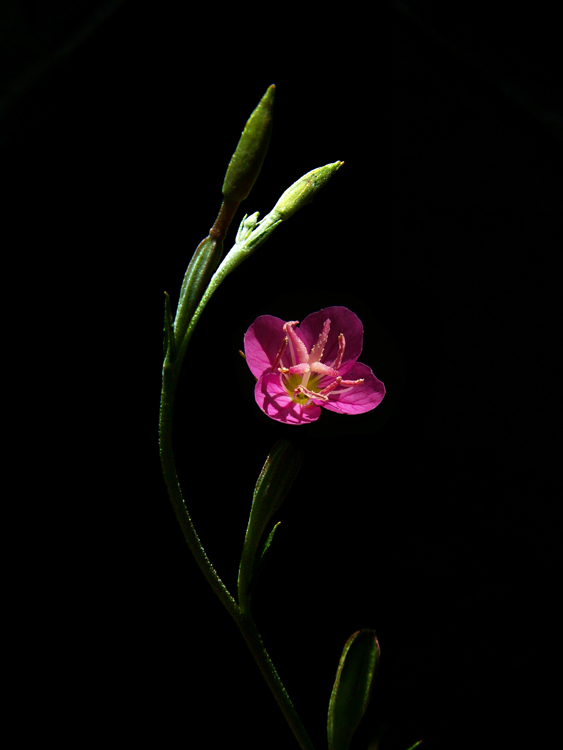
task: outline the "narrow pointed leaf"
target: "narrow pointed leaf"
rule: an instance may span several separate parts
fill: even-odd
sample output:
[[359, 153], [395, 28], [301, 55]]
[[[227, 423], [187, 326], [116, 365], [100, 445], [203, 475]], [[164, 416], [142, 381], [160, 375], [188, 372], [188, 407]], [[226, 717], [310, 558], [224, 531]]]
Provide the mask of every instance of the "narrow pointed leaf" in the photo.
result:
[[264, 542], [263, 540], [267, 527], [274, 513], [278, 510], [289, 490], [299, 470], [303, 457], [302, 453], [296, 449], [287, 440], [279, 440], [274, 446], [266, 461], [256, 484], [253, 500], [240, 563], [238, 581], [239, 603], [244, 611], [249, 605], [251, 592], [255, 584], [261, 558], [271, 543], [276, 526]]
[[262, 563], [263, 559], [273, 540], [274, 535], [281, 522], [277, 522], [272, 529], [263, 545], [260, 555], [260, 559], [258, 564]]
[[275, 533], [281, 522], [279, 522], [274, 525], [265, 542], [259, 548], [259, 552], [255, 558], [252, 574], [246, 595], [249, 601], [253, 592], [261, 572], [266, 554], [272, 543]]
[[329, 704], [327, 731], [329, 750], [348, 750], [352, 737], [362, 718], [369, 702], [374, 677], [379, 657], [379, 646], [373, 630], [366, 629], [355, 632], [346, 642], [340, 660]]

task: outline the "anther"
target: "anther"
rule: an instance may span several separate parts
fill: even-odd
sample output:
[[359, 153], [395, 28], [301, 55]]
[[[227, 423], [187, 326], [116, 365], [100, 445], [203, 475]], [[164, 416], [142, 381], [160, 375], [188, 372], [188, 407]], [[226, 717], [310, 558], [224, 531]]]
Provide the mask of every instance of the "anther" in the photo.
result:
[[345, 348], [345, 337], [341, 332], [338, 337], [338, 351], [336, 359], [333, 365], [333, 369], [337, 370], [340, 368], [342, 361]]
[[341, 383], [342, 386], [349, 387], [357, 386], [363, 383], [364, 379], [363, 378], [355, 381], [347, 380], [342, 380]]
[[326, 396], [342, 383], [342, 379], [341, 377], [337, 377], [334, 381], [320, 391], [320, 395], [325, 396]]

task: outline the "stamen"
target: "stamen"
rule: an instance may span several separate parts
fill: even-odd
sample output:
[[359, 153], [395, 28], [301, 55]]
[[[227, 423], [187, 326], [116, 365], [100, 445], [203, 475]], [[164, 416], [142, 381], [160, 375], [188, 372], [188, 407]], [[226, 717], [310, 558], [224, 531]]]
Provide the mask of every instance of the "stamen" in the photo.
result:
[[345, 348], [345, 337], [341, 332], [338, 337], [338, 344], [339, 346], [337, 356], [333, 364], [333, 369], [337, 370], [340, 368], [342, 361]]
[[327, 319], [324, 324], [322, 330], [316, 343], [311, 350], [309, 357], [309, 363], [320, 361], [328, 338], [331, 323], [330, 319]]
[[298, 385], [293, 392], [296, 394], [301, 393], [311, 399], [318, 399], [326, 401], [328, 398], [327, 396], [323, 395], [319, 392], [315, 392], [310, 390], [302, 385]]
[[273, 366], [272, 364], [272, 369], [275, 371], [278, 367], [281, 360], [283, 354], [288, 344], [288, 338], [286, 335], [283, 340], [279, 350], [277, 354]]
[[[357, 386], [364, 382], [364, 379], [360, 379], [355, 381], [348, 380], [344, 380], [337, 378], [340, 382], [335, 384], [341, 387], [332, 391], [334, 396], [344, 393], [351, 387]], [[321, 393], [325, 393], [326, 389], [322, 389]], [[334, 384], [330, 384], [332, 385], [327, 387], [333, 386]]]
[[289, 336], [291, 343], [295, 348], [299, 363], [308, 362], [309, 357], [306, 346], [298, 336], [294, 329], [294, 325], [298, 325], [299, 321], [289, 321], [284, 324], [283, 329], [285, 333]]
[[342, 381], [342, 377], [337, 377], [334, 381], [327, 386], [321, 390], [319, 395], [324, 396], [326, 396], [331, 392], [339, 385], [340, 385]]
[[359, 385], [363, 383], [364, 379], [363, 378], [355, 381], [347, 380], [343, 380], [341, 381], [341, 385], [347, 387], [351, 387]]

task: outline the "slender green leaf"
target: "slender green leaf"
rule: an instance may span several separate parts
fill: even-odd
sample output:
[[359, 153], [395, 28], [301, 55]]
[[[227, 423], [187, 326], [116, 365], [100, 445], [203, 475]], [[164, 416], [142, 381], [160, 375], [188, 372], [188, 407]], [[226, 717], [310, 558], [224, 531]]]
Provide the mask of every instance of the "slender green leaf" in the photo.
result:
[[295, 478], [304, 456], [286, 440], [279, 440], [274, 446], [265, 463], [256, 485], [239, 568], [238, 584], [239, 604], [244, 612], [249, 606], [251, 592], [255, 585], [262, 558], [272, 541], [277, 524], [264, 542], [264, 538], [267, 527], [274, 513], [279, 509]]
[[261, 550], [260, 559], [258, 564], [261, 564], [267, 551], [271, 544], [273, 540], [274, 535], [281, 522], [277, 522], [272, 529], [265, 542]]
[[348, 750], [352, 737], [366, 710], [370, 698], [373, 681], [379, 657], [379, 646], [373, 630], [366, 629], [355, 632], [346, 642], [340, 660], [329, 704], [327, 729], [329, 750]]

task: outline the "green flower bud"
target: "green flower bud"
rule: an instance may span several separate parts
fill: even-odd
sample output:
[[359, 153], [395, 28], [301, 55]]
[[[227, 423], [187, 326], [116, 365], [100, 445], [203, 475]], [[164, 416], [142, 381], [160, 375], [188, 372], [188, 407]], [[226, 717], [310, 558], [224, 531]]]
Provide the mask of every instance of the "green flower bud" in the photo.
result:
[[277, 213], [277, 217], [283, 221], [289, 218], [298, 210], [305, 205], [312, 201], [315, 195], [326, 183], [330, 178], [334, 172], [340, 168], [344, 162], [338, 161], [313, 170], [303, 176], [286, 190], [282, 195], [275, 206], [272, 213]]
[[273, 107], [275, 86], [271, 85], [252, 114], [247, 122], [235, 151], [232, 157], [226, 173], [222, 190], [225, 201], [239, 203], [247, 198], [260, 172], [271, 138], [273, 118]]
[[193, 255], [185, 274], [180, 294], [174, 326], [175, 342], [180, 344], [191, 319], [221, 259], [223, 251], [223, 244], [222, 240], [208, 236], [199, 245]]
[[258, 223], [259, 212], [256, 212], [250, 216], [245, 215], [239, 227], [236, 238], [236, 244], [241, 245], [248, 239]]

